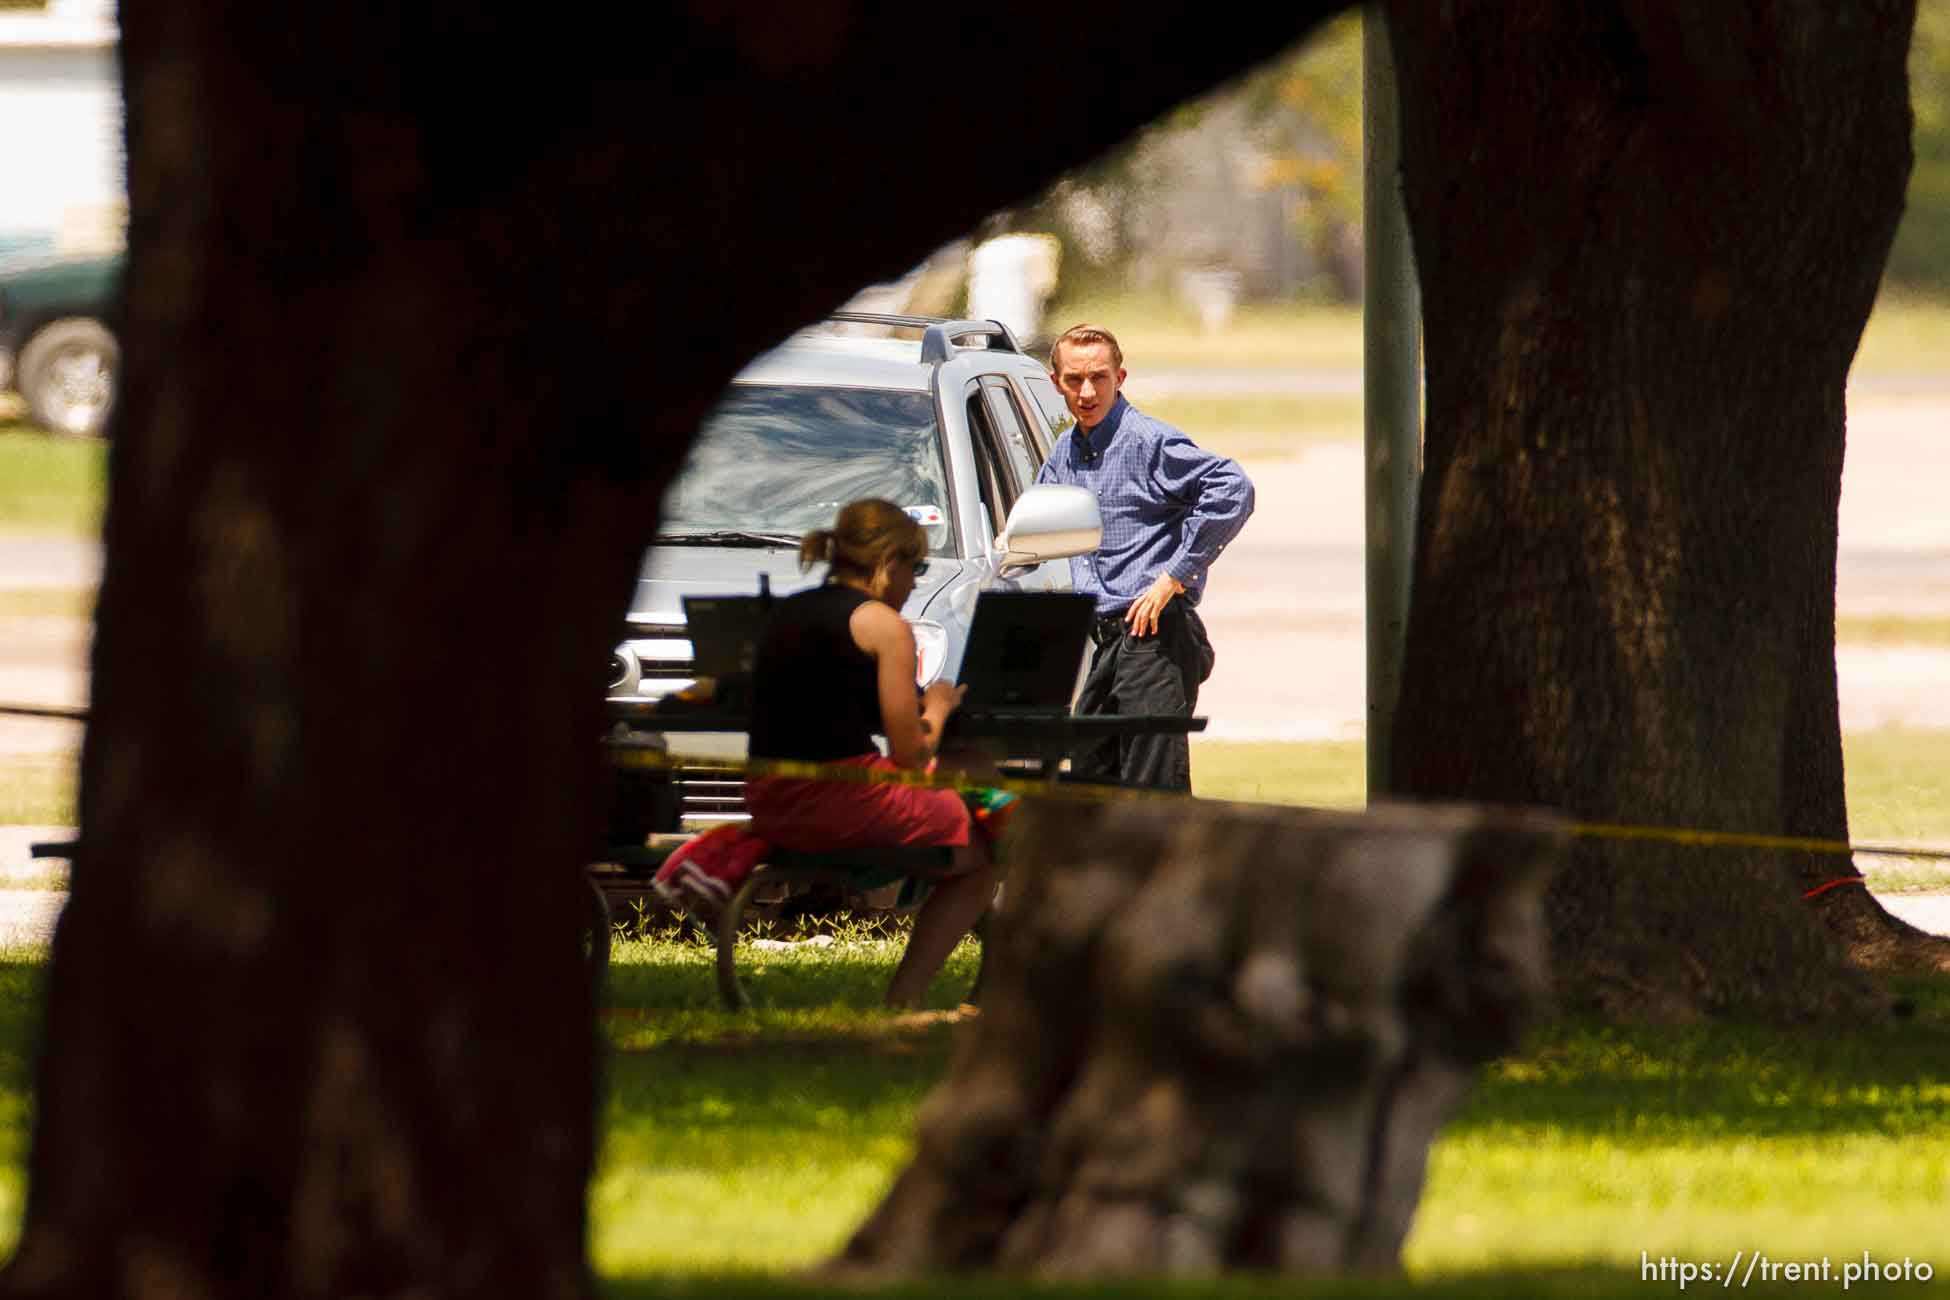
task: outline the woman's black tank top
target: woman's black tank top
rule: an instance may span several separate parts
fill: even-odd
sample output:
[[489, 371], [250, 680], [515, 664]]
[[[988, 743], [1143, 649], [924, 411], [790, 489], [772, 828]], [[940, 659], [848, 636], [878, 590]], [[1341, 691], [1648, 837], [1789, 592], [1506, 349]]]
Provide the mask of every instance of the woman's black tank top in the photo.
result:
[[852, 612], [873, 598], [851, 586], [828, 584], [777, 601], [767, 617], [754, 662], [749, 752], [753, 757], [821, 761], [857, 756], [875, 751], [873, 735], [882, 729], [876, 662], [856, 644], [849, 629]]

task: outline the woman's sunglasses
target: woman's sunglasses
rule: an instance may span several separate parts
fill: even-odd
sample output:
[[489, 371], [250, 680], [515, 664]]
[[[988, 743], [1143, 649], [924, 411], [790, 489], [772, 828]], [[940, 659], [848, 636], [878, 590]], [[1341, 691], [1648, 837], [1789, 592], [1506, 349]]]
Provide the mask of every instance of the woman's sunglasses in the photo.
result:
[[917, 578], [925, 576], [929, 569], [929, 562], [924, 559], [913, 561], [912, 569], [914, 574]]

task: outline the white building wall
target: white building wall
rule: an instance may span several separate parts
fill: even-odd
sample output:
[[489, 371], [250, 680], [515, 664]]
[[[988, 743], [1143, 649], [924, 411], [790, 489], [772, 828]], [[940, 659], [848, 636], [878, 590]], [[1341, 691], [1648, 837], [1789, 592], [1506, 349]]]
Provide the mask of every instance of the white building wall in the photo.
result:
[[117, 59], [118, 34], [111, 0], [53, 0], [44, 11], [0, 12], [0, 240], [10, 245], [80, 251], [119, 244], [125, 222], [126, 194], [123, 115]]

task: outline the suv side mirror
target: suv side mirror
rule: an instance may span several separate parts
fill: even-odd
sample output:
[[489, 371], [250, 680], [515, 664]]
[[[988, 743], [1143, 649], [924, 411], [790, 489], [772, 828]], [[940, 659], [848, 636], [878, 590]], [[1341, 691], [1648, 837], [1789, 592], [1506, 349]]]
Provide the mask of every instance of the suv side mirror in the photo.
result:
[[1094, 495], [1084, 487], [1041, 483], [1024, 490], [1011, 512], [1003, 532], [996, 540], [996, 557], [1003, 570], [1023, 570], [1049, 560], [1094, 552], [1101, 543], [1102, 520]]

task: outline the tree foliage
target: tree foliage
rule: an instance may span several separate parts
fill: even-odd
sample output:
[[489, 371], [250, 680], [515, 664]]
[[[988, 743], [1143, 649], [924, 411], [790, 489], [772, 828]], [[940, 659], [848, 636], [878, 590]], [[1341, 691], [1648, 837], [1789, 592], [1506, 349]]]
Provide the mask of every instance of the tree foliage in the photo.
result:
[[[1358, 246], [1361, 224], [1363, 150], [1361, 14], [1348, 13], [1325, 25], [1304, 42], [1203, 99], [1179, 107], [1107, 155], [1069, 174], [1038, 201], [1010, 215], [1015, 228], [1047, 230], [1066, 240], [1066, 268], [1095, 267], [1083, 273], [1104, 281], [1117, 281], [1132, 248], [1127, 232], [1132, 214], [1148, 200], [1147, 185], [1159, 184], [1133, 165], [1147, 143], [1197, 126], [1218, 106], [1232, 101], [1242, 106], [1268, 157], [1254, 180], [1263, 187], [1290, 186], [1300, 195], [1290, 212], [1294, 235], [1319, 265], [1331, 266], [1346, 246]], [[1950, 0], [1921, 0], [1909, 60], [1915, 160], [1905, 212], [1885, 275], [1887, 284], [1916, 294], [1950, 295]], [[1119, 236], [1094, 254], [1080, 248], [1071, 213], [1079, 195], [1109, 215]], [[1331, 281], [1350, 301], [1359, 299], [1359, 282]]]
[[[1363, 92], [1362, 15], [1349, 13], [1328, 24], [1302, 46], [1249, 77], [1236, 92], [1244, 97], [1271, 153], [1257, 180], [1264, 186], [1284, 184], [1296, 187], [1302, 196], [1289, 213], [1295, 233], [1320, 265], [1334, 266], [1346, 248], [1358, 248], [1362, 226]], [[1360, 281], [1344, 276], [1334, 281], [1345, 297], [1359, 297]]]

